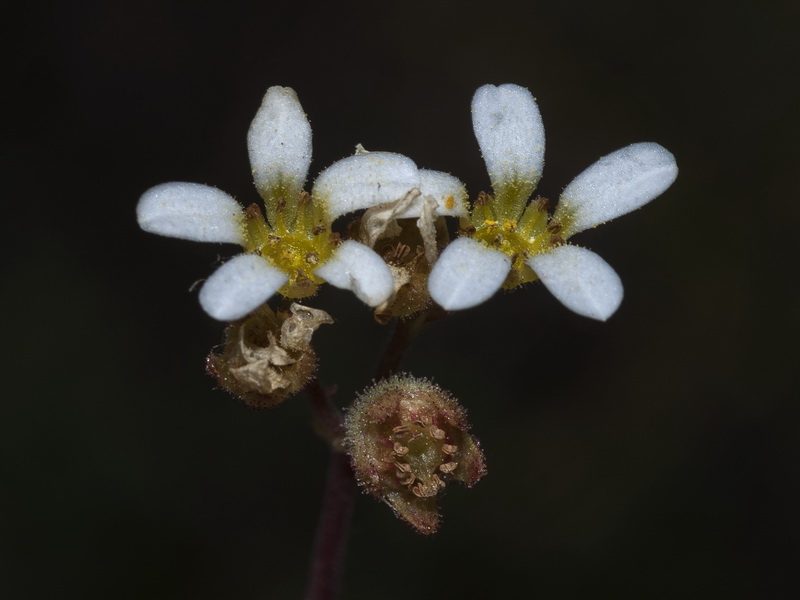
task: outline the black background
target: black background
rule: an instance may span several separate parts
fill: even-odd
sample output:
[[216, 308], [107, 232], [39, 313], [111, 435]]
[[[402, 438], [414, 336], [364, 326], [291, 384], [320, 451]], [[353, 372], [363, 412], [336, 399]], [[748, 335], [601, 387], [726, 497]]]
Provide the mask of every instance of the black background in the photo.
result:
[[[312, 433], [303, 395], [271, 411], [253, 412], [217, 390], [203, 371], [203, 357], [220, 339], [223, 327], [203, 314], [190, 287], [236, 249], [144, 235], [134, 222], [135, 201], [151, 185], [178, 179], [215, 185], [248, 204], [254, 201], [245, 134], [267, 86], [295, 87], [314, 130], [313, 175], [361, 143], [369, 149], [402, 152], [423, 166], [459, 175], [473, 195], [489, 183], [471, 128], [469, 101], [479, 84], [513, 82], [530, 88], [539, 102], [547, 133], [546, 169], [538, 193], [555, 198], [571, 179], [600, 156], [634, 141], [657, 141], [675, 154], [681, 172], [676, 183], [650, 206], [574, 239], [598, 252], [621, 273], [627, 293], [619, 312], [605, 325], [572, 315], [538, 285], [496, 296], [491, 302], [428, 327], [402, 366], [416, 375], [431, 377], [462, 399], [487, 455], [489, 475], [472, 490], [448, 489], [441, 533], [424, 539], [367, 496], [358, 501], [345, 574], [345, 598], [469, 597], [612, 598], [787, 598], [798, 556], [797, 348], [798, 314], [798, 30], [800, 11], [796, 2], [635, 2], [631, 0], [456, 3], [199, 2], [142, 0], [45, 4], [6, 11], [3, 168], [6, 191], [3, 241], [4, 375], [0, 445], [0, 589], [5, 598], [300, 598], [327, 460], [325, 447]], [[327, 288], [313, 302], [338, 320], [316, 334], [323, 382], [339, 384], [341, 404], [367, 385], [387, 333], [349, 293]]]

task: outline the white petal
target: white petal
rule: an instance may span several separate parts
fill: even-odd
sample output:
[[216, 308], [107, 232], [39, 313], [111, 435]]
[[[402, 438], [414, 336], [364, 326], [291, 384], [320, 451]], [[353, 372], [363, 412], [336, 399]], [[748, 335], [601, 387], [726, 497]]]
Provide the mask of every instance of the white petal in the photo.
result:
[[655, 143], [636, 143], [623, 148], [603, 157], [580, 174], [564, 189], [555, 214], [555, 219], [564, 219], [568, 225], [567, 235], [571, 235], [635, 210], [655, 198], [667, 189], [676, 178], [678, 171], [674, 156], [663, 147]]
[[505, 84], [500, 86], [486, 85], [477, 90], [472, 101], [472, 111], [473, 127], [489, 173], [493, 188], [497, 192], [507, 184], [514, 183], [523, 187], [527, 198], [535, 187], [542, 173], [544, 161], [544, 129], [540, 113], [533, 97], [527, 89], [513, 84]]
[[231, 196], [213, 187], [194, 183], [174, 182], [156, 186], [146, 191], [141, 197], [137, 206], [137, 222], [144, 231], [177, 238], [206, 242], [226, 242], [242, 244], [243, 240], [242, 220], [243, 216], [242, 208]]
[[502, 285], [510, 271], [511, 261], [505, 254], [487, 247], [472, 238], [458, 238], [447, 246], [440, 256], [429, 275], [428, 286], [431, 297], [446, 310], [459, 310], [473, 307], [489, 299]]
[[224, 264], [211, 275], [200, 290], [199, 297], [201, 305], [210, 316], [221, 321], [231, 321], [244, 317], [271, 297], [288, 281], [288, 276], [260, 256], [249, 254], [240, 254]]
[[268, 190], [280, 185], [287, 185], [297, 191], [301, 190], [305, 182], [312, 155], [311, 128], [294, 90], [290, 88], [274, 86], [269, 88], [255, 117], [248, 132], [248, 146], [250, 161], [256, 187], [262, 195]]
[[612, 267], [596, 254], [584, 248], [568, 245], [558, 247], [547, 253], [531, 257], [526, 262], [533, 269], [550, 292], [569, 309], [583, 316], [604, 321], [608, 319], [618, 308], [623, 296], [623, 287], [619, 277]]
[[349, 239], [341, 244], [331, 259], [316, 269], [315, 274], [321, 277], [331, 284], [339, 288], [352, 290], [356, 296], [368, 305], [372, 307], [380, 305], [390, 297], [394, 289], [394, 281], [390, 269], [381, 257], [367, 246]]
[[456, 216], [467, 216], [467, 201], [468, 197], [466, 189], [463, 183], [455, 177], [446, 173], [424, 169], [420, 169], [418, 173], [420, 178], [419, 189], [421, 193], [407, 209], [395, 218], [416, 218], [422, 215], [423, 198], [430, 195], [438, 205], [435, 212], [436, 215]]
[[371, 152], [364, 154], [358, 154], [336, 162], [321, 173], [315, 182], [312, 194], [315, 200], [326, 201], [331, 219], [362, 208], [367, 208], [386, 202], [398, 200], [407, 194], [411, 189], [420, 187], [420, 176], [416, 165], [411, 159], [399, 154], [384, 152]]

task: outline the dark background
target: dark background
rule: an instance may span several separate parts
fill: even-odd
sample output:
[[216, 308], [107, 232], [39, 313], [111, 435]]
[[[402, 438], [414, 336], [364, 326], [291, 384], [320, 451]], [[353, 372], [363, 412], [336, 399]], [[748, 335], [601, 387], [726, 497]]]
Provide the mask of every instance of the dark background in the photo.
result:
[[[408, 154], [421, 166], [452, 172], [464, 180], [473, 196], [489, 183], [471, 128], [469, 101], [479, 84], [513, 82], [530, 88], [538, 99], [547, 132], [546, 170], [539, 192], [551, 198], [596, 158], [633, 141], [657, 141], [675, 154], [681, 172], [676, 183], [651, 206], [575, 238], [604, 257], [622, 276], [627, 293], [619, 312], [605, 325], [572, 315], [538, 285], [497, 296], [490, 303], [429, 326], [402, 366], [416, 375], [431, 377], [462, 399], [487, 455], [489, 475], [472, 490], [447, 489], [441, 533], [421, 538], [373, 499], [359, 496], [345, 574], [345, 598], [469, 597], [612, 598], [789, 598], [798, 556], [797, 346], [798, 324], [798, 53], [799, 4], [787, 2], [632, 1], [437, 3], [228, 2], [140, 1], [35, 4], [35, 14], [7, 11], [3, 164], [7, 195], [2, 273], [6, 336], [0, 448], [0, 594], [6, 598], [299, 598], [302, 592], [326, 463], [326, 447], [313, 435], [303, 395], [271, 411], [253, 412], [218, 390], [203, 372], [203, 359], [224, 328], [203, 314], [189, 286], [236, 249], [144, 235], [135, 224], [134, 205], [147, 187], [173, 179], [213, 184], [247, 203], [255, 201], [245, 143], [246, 129], [269, 85], [294, 86], [315, 130], [312, 176], [359, 144]], [[367, 385], [387, 332], [349, 293], [327, 288], [314, 302], [337, 319], [316, 334], [323, 382], [339, 384], [342, 404]]]

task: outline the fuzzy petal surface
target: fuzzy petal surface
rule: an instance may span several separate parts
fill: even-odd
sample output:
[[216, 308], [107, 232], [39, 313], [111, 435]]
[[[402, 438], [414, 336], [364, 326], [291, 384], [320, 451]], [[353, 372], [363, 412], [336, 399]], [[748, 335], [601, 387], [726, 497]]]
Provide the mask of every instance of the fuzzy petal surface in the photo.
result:
[[421, 217], [424, 197], [431, 196], [437, 203], [435, 214], [439, 216], [466, 216], [468, 195], [464, 184], [457, 178], [447, 173], [424, 169], [419, 169], [419, 189], [421, 193], [407, 209], [395, 218], [416, 218]]
[[208, 278], [199, 293], [199, 300], [204, 310], [213, 318], [223, 321], [231, 321], [242, 318], [259, 306], [277, 292], [289, 279], [287, 275], [260, 256], [251, 254], [242, 254], [234, 257], [219, 268]]
[[287, 87], [274, 86], [269, 88], [249, 129], [247, 141], [251, 166], [256, 187], [263, 196], [268, 190], [282, 186], [298, 193], [304, 186], [312, 154], [312, 134], [310, 125], [294, 90]]
[[416, 164], [410, 159], [400, 154], [385, 152], [372, 152], [356, 155], [337, 161], [321, 173], [314, 184], [312, 195], [315, 199], [324, 201], [332, 218], [357, 210], [400, 199], [406, 195], [411, 189], [420, 187], [420, 177]]
[[316, 269], [314, 273], [336, 287], [353, 291], [357, 297], [371, 307], [379, 306], [390, 297], [394, 290], [394, 281], [391, 271], [383, 259], [375, 252], [363, 244], [349, 239], [340, 245], [331, 259]]
[[502, 286], [510, 270], [511, 260], [501, 252], [488, 248], [479, 242], [470, 238], [458, 238], [449, 244], [439, 257], [429, 276], [428, 286], [431, 297], [446, 310], [458, 310], [470, 308], [486, 301]]
[[173, 182], [159, 185], [149, 189], [141, 197], [136, 208], [138, 225], [145, 231], [165, 236], [204, 242], [225, 242], [243, 244], [243, 232], [242, 228], [243, 212], [239, 203], [226, 193], [213, 187], [195, 183]]
[[678, 171], [674, 156], [663, 147], [655, 143], [646, 142], [629, 145], [602, 158], [578, 175], [563, 191], [554, 217], [567, 223], [566, 235], [571, 235], [630, 212], [649, 202], [665, 191], [676, 179]]
[[527, 199], [534, 190], [543, 170], [545, 140], [543, 124], [539, 110], [533, 97], [527, 89], [512, 83], [498, 86], [484, 85], [475, 92], [472, 102], [472, 112], [473, 128], [488, 170], [493, 189], [498, 193], [508, 186], [520, 187], [519, 195]]
[[526, 262], [533, 269], [550, 292], [563, 304], [575, 313], [597, 320], [605, 321], [618, 309], [623, 297], [623, 287], [619, 277], [612, 267], [592, 251], [577, 246], [565, 245], [556, 248], [549, 252], [531, 257]]

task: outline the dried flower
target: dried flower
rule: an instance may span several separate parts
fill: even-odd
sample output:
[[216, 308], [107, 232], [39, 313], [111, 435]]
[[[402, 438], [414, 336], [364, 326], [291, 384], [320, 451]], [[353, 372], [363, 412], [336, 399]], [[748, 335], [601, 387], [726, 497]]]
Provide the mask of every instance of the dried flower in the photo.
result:
[[212, 353], [208, 356], [206, 364], [207, 371], [216, 378], [221, 387], [241, 398], [248, 406], [262, 408], [275, 406], [304, 387], [314, 374], [317, 364], [316, 356], [311, 346], [312, 335], [320, 325], [333, 323], [332, 318], [324, 311], [292, 303], [289, 313], [274, 313], [267, 304], [259, 307], [246, 318], [230, 324], [226, 331], [226, 341], [222, 354]]
[[345, 442], [359, 484], [368, 492], [387, 503], [399, 517], [407, 521], [420, 533], [432, 533], [437, 529], [439, 521], [436, 497], [449, 481], [458, 481], [471, 488], [486, 472], [484, 458], [477, 441], [469, 435], [466, 412], [450, 394], [426, 380], [400, 375], [379, 382], [361, 395], [347, 414], [345, 422], [346, 435]]
[[[441, 249], [449, 240], [442, 216], [467, 216], [467, 194], [464, 184], [450, 174], [419, 168], [412, 161], [403, 155], [381, 152], [368, 152], [358, 145], [355, 155], [339, 161], [320, 174], [314, 186], [314, 197], [323, 198], [334, 214], [342, 214], [352, 211], [353, 193], [341, 194], [342, 190], [356, 190], [356, 195], [369, 196], [372, 204], [351, 227], [355, 237], [381, 254], [392, 272], [395, 288], [388, 299], [376, 307], [375, 313], [378, 320], [385, 321], [392, 317], [405, 317], [426, 307], [431, 303], [427, 288], [428, 275]], [[375, 179], [380, 171], [380, 183]]]

